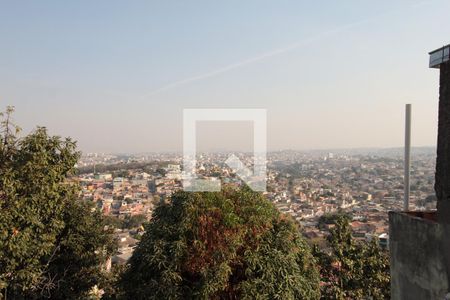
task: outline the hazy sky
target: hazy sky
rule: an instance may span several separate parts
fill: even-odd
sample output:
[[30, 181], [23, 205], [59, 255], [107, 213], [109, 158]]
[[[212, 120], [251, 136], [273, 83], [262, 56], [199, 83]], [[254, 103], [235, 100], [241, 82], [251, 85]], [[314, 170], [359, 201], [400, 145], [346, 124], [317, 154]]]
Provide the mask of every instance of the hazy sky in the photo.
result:
[[[0, 1], [0, 106], [15, 105], [15, 121], [27, 131], [38, 125], [49, 127], [51, 133], [76, 138], [82, 151], [115, 152], [182, 150], [182, 108], [267, 108], [269, 149], [297, 149], [401, 146], [403, 142], [404, 103], [413, 103], [413, 146], [435, 145], [436, 135], [439, 70], [428, 69], [428, 52], [450, 42], [450, 0], [410, 1], [111, 1]], [[205, 149], [248, 148], [252, 132], [251, 124], [211, 124], [206, 122], [199, 125], [199, 139]]]

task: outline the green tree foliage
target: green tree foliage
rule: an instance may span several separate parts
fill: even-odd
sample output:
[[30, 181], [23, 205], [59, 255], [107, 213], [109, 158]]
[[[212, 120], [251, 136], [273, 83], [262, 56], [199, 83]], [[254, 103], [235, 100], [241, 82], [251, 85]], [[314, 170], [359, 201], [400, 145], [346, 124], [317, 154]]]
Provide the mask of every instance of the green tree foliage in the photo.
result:
[[322, 294], [322, 299], [389, 299], [390, 290], [389, 259], [387, 255], [380, 247], [377, 238], [368, 243], [355, 241], [352, 237], [352, 232], [348, 216], [342, 214], [333, 217], [335, 227], [331, 229], [328, 239], [329, 251], [322, 251], [315, 247], [313, 253], [318, 258], [321, 268]]
[[78, 299], [85, 295], [94, 285], [101, 285], [107, 275], [102, 269], [107, 260], [116, 249], [116, 245], [112, 238], [112, 231], [105, 231], [105, 223], [100, 212], [92, 210], [92, 206], [78, 201], [68, 201], [64, 209], [63, 218], [65, 225], [63, 231], [58, 235], [57, 246], [54, 258], [49, 265], [47, 278], [50, 278], [47, 294], [53, 299]]
[[217, 193], [192, 193], [182, 192], [176, 193], [168, 204], [159, 206], [155, 211], [151, 221], [146, 226], [146, 232], [130, 260], [128, 269], [122, 277], [122, 286], [126, 299], [319, 299], [319, 276], [315, 261], [306, 242], [300, 235], [297, 227], [291, 219], [279, 213], [275, 207], [261, 195], [247, 189], [241, 190], [228, 189]]
[[115, 216], [104, 216], [103, 218], [108, 226], [118, 229], [134, 229], [139, 227], [148, 221], [146, 215], [140, 214], [137, 215], [128, 215], [123, 219], [121, 219]]
[[337, 213], [326, 213], [319, 217], [318, 222], [318, 227], [323, 230], [325, 225], [335, 224], [338, 219], [343, 217], [349, 219], [350, 217], [350, 215], [342, 211], [338, 211]]
[[109, 215], [103, 217], [103, 218], [106, 225], [112, 228], [118, 229], [122, 229], [123, 227], [123, 220], [119, 218], [116, 216], [107, 216]]
[[6, 296], [10, 299], [33, 299], [38, 298], [71, 299], [78, 298], [97, 282], [101, 271], [101, 264], [113, 248], [112, 240], [110, 234], [104, 231], [100, 215], [91, 213], [91, 209], [77, 201], [79, 189], [77, 184], [66, 179], [74, 172], [74, 167], [79, 157], [75, 142], [69, 139], [62, 140], [58, 137], [49, 136], [45, 128], [39, 128], [24, 138], [17, 138], [18, 129], [11, 123], [12, 108], [8, 108], [0, 117], [0, 207], [1, 211], [0, 226], [0, 296]]
[[139, 215], [131, 215], [133, 216], [128, 215], [124, 218], [122, 226], [123, 226], [123, 229], [131, 229], [139, 227], [145, 223], [146, 221], [147, 223], [147, 218], [146, 216], [142, 214], [137, 214]]
[[117, 300], [122, 298], [123, 296], [120, 289], [119, 282], [122, 278], [123, 274], [126, 270], [126, 265], [114, 264], [102, 283], [102, 287], [104, 293], [101, 298], [103, 300]]

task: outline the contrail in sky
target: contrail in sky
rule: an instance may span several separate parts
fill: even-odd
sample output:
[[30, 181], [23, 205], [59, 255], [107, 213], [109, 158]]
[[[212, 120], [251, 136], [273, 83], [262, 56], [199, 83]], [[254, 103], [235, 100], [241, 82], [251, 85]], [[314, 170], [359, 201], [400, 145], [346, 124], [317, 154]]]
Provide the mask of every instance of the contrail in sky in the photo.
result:
[[[145, 97], [152, 96], [160, 93], [164, 91], [170, 90], [179, 86], [205, 79], [254, 63], [261, 61], [265, 59], [285, 53], [311, 44], [326, 37], [346, 30], [361, 24], [369, 22], [375, 19], [393, 12], [393, 10], [391, 10], [354, 22], [350, 23], [328, 30], [321, 32], [314, 36], [305, 39], [282, 48], [277, 49], [257, 55], [257, 56], [241, 61], [237, 62], [221, 68], [205, 73], [176, 81], [150, 91]], [[417, 7], [432, 1], [427, 0], [414, 3], [409, 7]]]

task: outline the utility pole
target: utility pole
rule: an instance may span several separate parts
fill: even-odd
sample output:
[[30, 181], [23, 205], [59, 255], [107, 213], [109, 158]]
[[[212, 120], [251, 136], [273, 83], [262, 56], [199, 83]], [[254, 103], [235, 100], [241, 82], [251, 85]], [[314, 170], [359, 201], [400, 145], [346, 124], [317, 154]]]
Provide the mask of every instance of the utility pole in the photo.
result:
[[411, 144], [411, 104], [406, 104], [405, 109], [405, 136], [404, 159], [404, 204], [403, 211], [409, 211], [410, 187], [410, 166]]

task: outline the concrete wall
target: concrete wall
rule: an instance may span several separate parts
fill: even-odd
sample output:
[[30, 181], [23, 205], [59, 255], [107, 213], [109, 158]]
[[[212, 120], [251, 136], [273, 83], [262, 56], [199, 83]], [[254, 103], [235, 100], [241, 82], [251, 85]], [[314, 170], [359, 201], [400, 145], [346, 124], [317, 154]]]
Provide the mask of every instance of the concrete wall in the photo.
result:
[[439, 111], [438, 128], [437, 159], [436, 165], [435, 188], [437, 199], [438, 218], [440, 222], [450, 224], [450, 63], [445, 63], [440, 65]]
[[450, 253], [444, 237], [449, 236], [448, 226], [437, 223], [434, 219], [436, 217], [431, 214], [419, 216], [412, 213], [389, 212], [390, 232], [390, 249], [391, 271], [391, 299], [400, 299], [404, 300], [425, 299], [430, 300], [437, 299], [441, 300], [444, 299], [449, 290], [449, 268], [447, 263]]

